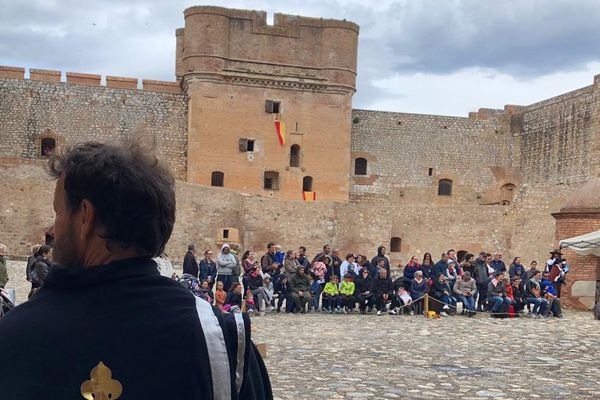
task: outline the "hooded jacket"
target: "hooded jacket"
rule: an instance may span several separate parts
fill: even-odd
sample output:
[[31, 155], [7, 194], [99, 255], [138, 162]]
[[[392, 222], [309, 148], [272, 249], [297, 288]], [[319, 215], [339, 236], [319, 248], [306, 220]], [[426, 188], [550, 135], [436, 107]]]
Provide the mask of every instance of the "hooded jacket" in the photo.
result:
[[222, 245], [221, 252], [217, 256], [217, 262], [216, 260], [217, 268], [217, 273], [220, 275], [232, 275], [233, 272], [237, 265], [237, 262], [233, 254], [229, 253], [227, 254], [223, 253], [223, 249], [231, 247], [226, 243]]
[[371, 261], [371, 265], [375, 267], [372, 268], [377, 268], [379, 260], [384, 260], [384, 266], [388, 273], [388, 278], [390, 275], [390, 267], [389, 260], [386, 256], [382, 254], [382, 251], [385, 246], [379, 246], [377, 250], [377, 254]]

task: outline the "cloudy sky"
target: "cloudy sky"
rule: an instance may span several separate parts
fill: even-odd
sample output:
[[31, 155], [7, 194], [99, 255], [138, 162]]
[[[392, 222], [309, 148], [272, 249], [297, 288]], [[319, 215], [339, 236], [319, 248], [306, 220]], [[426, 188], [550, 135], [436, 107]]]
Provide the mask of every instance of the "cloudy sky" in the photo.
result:
[[183, 25], [183, 10], [188, 6], [206, 4], [267, 11], [271, 16], [274, 12], [350, 20], [360, 24], [358, 82], [354, 102], [355, 108], [465, 116], [480, 107], [501, 108], [506, 104], [528, 104], [591, 84], [595, 74], [600, 74], [600, 0], [594, 0], [347, 0], [213, 0], [208, 3], [174, 0], [0, 0], [0, 65], [22, 66], [166, 80], [174, 80], [175, 29]]

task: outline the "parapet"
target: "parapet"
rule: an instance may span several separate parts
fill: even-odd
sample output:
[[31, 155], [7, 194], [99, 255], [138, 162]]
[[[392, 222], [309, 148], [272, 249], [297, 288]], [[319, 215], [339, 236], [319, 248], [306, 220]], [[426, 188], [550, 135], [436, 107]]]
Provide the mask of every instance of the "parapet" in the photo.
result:
[[[353, 93], [355, 88], [359, 26], [352, 22], [275, 13], [273, 26], [267, 23], [267, 14], [263, 11], [231, 9], [211, 6], [197, 6], [184, 10], [185, 28], [176, 29], [177, 47], [176, 76], [185, 80], [193, 75], [196, 79], [223, 80], [244, 85], [277, 86], [276, 82], [285, 82], [289, 90], [307, 90], [306, 84], [313, 85], [310, 90], [320, 90]], [[291, 80], [300, 85], [290, 85]]]
[[485, 120], [501, 115], [504, 111], [505, 110], [495, 109], [485, 108], [481, 108], [476, 112], [470, 112], [468, 116], [469, 116], [470, 119]]
[[[29, 68], [29, 81], [34, 81], [81, 85], [103, 87], [101, 75], [76, 72], [65, 72], [66, 80], [63, 80], [61, 71], [57, 70], [39, 69]], [[180, 81], [168, 81], [150, 80], [142, 79], [142, 86], [140, 90], [181, 94], [182, 92]], [[106, 76], [106, 87], [111, 88], [133, 90], [138, 90], [139, 80], [136, 78], [113, 76]], [[20, 67], [0, 66], [0, 79], [11, 79], [24, 80], [25, 76], [26, 68]]]

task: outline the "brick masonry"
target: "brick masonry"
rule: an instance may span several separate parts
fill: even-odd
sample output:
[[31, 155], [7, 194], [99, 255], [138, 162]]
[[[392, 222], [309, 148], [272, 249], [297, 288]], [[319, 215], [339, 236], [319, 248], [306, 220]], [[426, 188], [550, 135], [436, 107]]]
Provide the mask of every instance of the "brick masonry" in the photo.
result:
[[[5, 182], [0, 202], [1, 242], [8, 244], [11, 254], [26, 255], [30, 244], [42, 241], [53, 220], [52, 201], [53, 183], [45, 179], [40, 151], [41, 138], [52, 137], [60, 146], [82, 140], [124, 140], [137, 135], [156, 145], [157, 151], [177, 176], [178, 219], [167, 252], [176, 260], [181, 258], [188, 242], [193, 241], [203, 248], [218, 246], [224, 228], [237, 229], [242, 247], [262, 253], [266, 242], [273, 240], [288, 248], [305, 245], [313, 255], [324, 243], [373, 256], [377, 245], [389, 245], [392, 237], [401, 238], [401, 251], [390, 254], [394, 263], [431, 251], [436, 260], [444, 249], [503, 251], [507, 262], [517, 255], [542, 262], [558, 240], [572, 233], [553, 218], [573, 191], [600, 173], [600, 78], [596, 76], [593, 85], [529, 106], [508, 105], [502, 110], [481, 109], [465, 118], [350, 109], [354, 87], [358, 26], [348, 22], [277, 15], [275, 26], [266, 26], [264, 13], [211, 7], [194, 7], [186, 11], [185, 27], [177, 30], [176, 82], [143, 81], [139, 90], [137, 78], [106, 77], [107, 88], [99, 75], [67, 73], [65, 83], [58, 71], [32, 70], [27, 81], [24, 68], [0, 67], [0, 178]], [[265, 114], [264, 99], [283, 100], [282, 117], [288, 125], [288, 141], [284, 149], [276, 142], [272, 115]], [[263, 191], [261, 175], [266, 170], [280, 171], [282, 190], [276, 193]], [[313, 176], [317, 202], [299, 202], [303, 176]], [[290, 145], [302, 145], [301, 167], [289, 167]], [[225, 171], [225, 188], [208, 187], [212, 170]], [[581, 259], [581, 268], [582, 280], [595, 279], [593, 262]], [[251, 155], [238, 149], [240, 137], [254, 138], [256, 149]], [[439, 179], [452, 179], [452, 196], [438, 196]], [[359, 157], [367, 159], [367, 176], [354, 175], [354, 160]], [[290, 47], [299, 54], [296, 64], [290, 64], [281, 49]], [[593, 219], [575, 224], [580, 232], [597, 227]], [[570, 305], [581, 307], [587, 304], [578, 300]]]

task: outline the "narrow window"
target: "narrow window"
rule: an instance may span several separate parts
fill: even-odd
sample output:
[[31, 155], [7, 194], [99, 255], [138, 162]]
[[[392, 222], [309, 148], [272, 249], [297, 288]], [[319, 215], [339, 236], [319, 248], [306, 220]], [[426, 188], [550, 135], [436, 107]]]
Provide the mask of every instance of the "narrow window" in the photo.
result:
[[53, 138], [42, 138], [41, 141], [41, 153], [40, 153], [42, 157], [50, 157], [55, 154], [56, 144], [56, 140]]
[[241, 138], [239, 140], [239, 151], [242, 152], [252, 152], [254, 151], [254, 147], [255, 139]]
[[401, 238], [397, 237], [392, 237], [390, 241], [390, 252], [401, 252]]
[[357, 175], [367, 175], [367, 160], [364, 158], [357, 158], [355, 159], [355, 163], [354, 174]]
[[432, 176], [433, 172], [433, 168], [429, 168], [428, 171], [428, 176]]
[[229, 229], [224, 229], [223, 232], [223, 239], [228, 239], [229, 237]]
[[301, 149], [299, 145], [295, 144], [291, 146], [290, 153], [290, 167], [300, 167], [300, 151]]
[[452, 180], [446, 179], [441, 179], [440, 181], [439, 179], [438, 190], [438, 195], [441, 196], [451, 196], [452, 192]]
[[219, 171], [213, 171], [211, 177], [211, 186], [218, 187], [223, 187], [224, 185], [224, 173]]
[[265, 105], [265, 110], [267, 113], [280, 114], [281, 102], [277, 101], [270, 100], [266, 100]]
[[265, 190], [275, 191], [279, 190], [280, 186], [279, 181], [279, 172], [275, 171], [265, 171], [264, 174], [264, 184], [263, 186]]
[[313, 182], [313, 178], [310, 176], [305, 176], [303, 179], [303, 191], [306, 192], [312, 192]]

